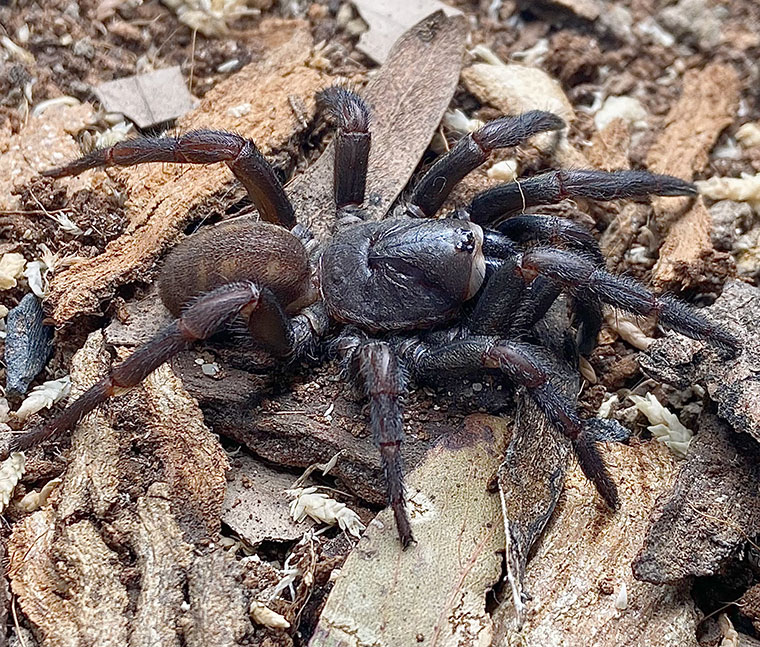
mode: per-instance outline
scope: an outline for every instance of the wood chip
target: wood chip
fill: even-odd
[[[666,490],[675,469],[675,462],[666,449],[654,443],[632,446],[608,445],[604,451],[612,476],[619,483],[621,507],[612,515],[599,502],[593,486],[575,465],[568,473],[564,495],[554,514],[550,528],[539,543],[526,571],[525,586],[531,597],[524,625],[518,630],[512,600],[503,602],[494,612],[495,644],[504,645],[646,645],[650,647],[669,647],[674,644],[697,647],[695,632],[698,615],[689,597],[689,586],[661,587],[638,582],[631,576],[630,563],[641,545],[651,508],[658,496]]]
[[[103,83],[94,88],[95,93],[106,111],[124,114],[140,128],[146,128],[184,115],[196,106],[197,100],[190,94],[179,66],[139,74]]]
[[[204,425],[201,413],[167,365],[149,376],[141,386],[111,403],[108,415],[101,409],[86,417],[73,434],[70,458],[55,504],[33,513],[15,525],[8,544],[12,589],[29,620],[49,645],[75,645],[178,644],[181,638],[187,645],[230,646],[229,635],[239,640],[252,629],[238,576],[231,563],[203,552],[218,539],[227,461],[215,438]],[[95,332],[74,359],[72,373],[76,395],[105,373],[111,361],[100,332]],[[66,581],[66,596],[58,595],[61,581]],[[202,570],[209,559],[214,566]]]
[[[54,319],[60,324],[79,314],[97,309],[100,301],[112,295],[116,287],[133,280],[143,279],[160,254],[177,239],[188,222],[204,213],[221,211],[238,199],[230,188],[237,185],[226,165],[200,166],[148,164],[140,166],[108,171],[128,186],[127,214],[130,222],[126,232],[110,244],[103,254],[83,262],[55,276],[50,287],[49,302]],[[328,83],[325,77],[307,65],[312,43],[307,23],[299,21],[269,21],[261,25],[260,36],[266,56],[221,83],[208,93],[199,107],[178,121],[179,132],[200,128],[230,129],[254,140],[265,154],[283,145],[304,127],[291,108],[291,97],[299,96],[312,114],[315,108],[314,94]],[[253,106],[246,115],[232,116],[227,109],[245,102]],[[102,171],[88,173],[106,177]]]
[[[733,122],[739,103],[739,78],[733,67],[721,64],[712,64],[701,70],[688,71],[684,76],[682,96],[667,115],[665,130],[648,152],[647,165],[652,172],[669,174],[688,180],[705,168],[710,152],[722,130]],[[710,216],[701,200],[691,203],[690,198],[653,198],[654,220],[660,232],[667,232],[660,253],[660,259],[653,271],[653,282],[661,288],[678,282],[683,288],[709,279],[711,273],[725,274],[726,270],[714,267]]]
[[[448,16],[462,15],[460,11],[437,0],[389,0],[379,3],[374,0],[352,0],[355,7],[369,27],[368,31],[362,34],[357,45],[357,49],[378,63],[384,63],[388,56],[393,45],[404,32],[428,16],[438,11],[442,11]]]

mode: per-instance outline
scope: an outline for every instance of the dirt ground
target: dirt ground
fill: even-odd
[[[46,324],[55,326],[52,354],[28,387],[72,375],[72,394],[80,393],[170,320],[154,287],[165,253],[186,235],[251,210],[250,201],[227,169],[158,164],[87,172],[75,178],[45,179],[38,172],[88,152],[130,120],[105,111],[93,89],[105,82],[178,65],[194,106],[173,120],[129,130],[128,137],[207,128],[231,129],[255,140],[285,184],[300,219],[322,239],[331,227],[329,144],[332,132],[319,116],[313,95],[333,83],[347,83],[368,97],[373,113],[372,216],[391,210],[405,184],[467,129],[441,117],[445,108],[484,121],[508,112],[567,103],[570,126],[563,146],[528,145],[499,152],[462,182],[445,208],[461,207],[483,188],[497,184],[505,163],[516,163],[522,177],[550,168],[647,169],[698,182],[703,197],[593,203],[579,199],[540,209],[585,224],[599,240],[611,271],[634,277],[657,292],[669,292],[716,313],[748,346],[730,370],[693,347],[651,342],[656,324],[611,314],[578,380],[576,369],[556,368],[585,417],[604,407],[633,433],[629,442],[606,450],[624,502],[618,517],[609,514],[525,396],[488,378],[413,387],[405,402],[405,460],[415,492],[439,491],[439,503],[467,490],[475,502],[441,513],[442,526],[417,532],[416,557],[401,552],[386,510],[382,470],[366,424],[366,403],[323,350],[298,366],[279,366],[235,330],[180,354],[139,388],[105,405],[82,422],[73,437],[53,439],[29,451],[0,531],[6,575],[0,588],[0,645],[20,645],[588,645],[760,645],[760,505],[752,487],[760,434],[760,394],[753,381],[760,370],[752,312],[760,269],[760,5],[753,0],[566,0],[451,2],[465,17],[440,24],[381,67],[359,45],[369,30],[383,29],[350,3],[285,1],[220,2],[212,22],[193,3],[146,0],[54,0],[50,2],[0,2],[0,254],[46,261],[42,299]],[[627,397],[651,394],[698,435],[686,459],[674,457]],[[506,96],[483,80],[499,68],[481,48],[505,62],[540,68],[558,83],[552,95]],[[321,514],[369,526],[361,543],[349,530],[292,520],[287,507],[303,501],[290,488],[316,486]],[[17,274],[0,289],[0,306],[12,311],[32,289],[32,277]],[[28,418],[3,415],[8,433],[32,427],[61,410],[63,401]],[[559,313],[565,325],[536,332],[558,356],[565,351],[566,312]],[[341,451],[330,470],[293,486],[306,467],[328,462]],[[416,46],[429,48],[435,64],[420,76]],[[472,524],[451,542],[449,528],[469,514]],[[53,482],[50,498],[32,504],[27,496]],[[455,579],[431,575],[450,556]],[[25,396],[7,392],[6,410],[16,411]],[[742,178],[745,185],[718,185],[711,178]],[[425,505],[415,494],[414,513],[425,520]],[[608,97],[625,97],[626,108],[610,106]]]

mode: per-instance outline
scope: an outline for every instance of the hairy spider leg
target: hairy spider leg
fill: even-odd
[[[594,484],[599,493],[610,508],[615,509],[618,505],[617,489],[598,450],[597,443],[599,436],[596,423],[582,420],[578,415],[573,405],[550,381],[551,371],[538,356],[539,349],[529,344],[501,339],[493,336],[473,336],[465,339],[452,341],[434,349],[421,342],[406,352],[403,357],[414,377],[424,380],[436,380],[442,374],[476,374],[482,372],[484,368],[498,371],[515,384],[523,386],[550,423],[570,440],[582,471]]]
[[[120,142],[110,147],[94,151],[64,166],[43,171],[40,175],[56,178],[75,175],[92,168],[114,166],[129,166],[151,162],[168,162],[198,164],[225,162],[245,188],[263,220],[292,229],[296,224],[294,209],[272,167],[252,141],[230,132],[210,130],[196,130],[178,137],[138,138]]]
[[[575,251],[585,256],[599,267],[606,268],[605,260],[598,243],[591,233],[579,224],[564,218],[531,214],[526,214],[511,217],[498,224],[496,229],[511,240],[520,243],[540,243]],[[573,296],[574,306],[573,310],[578,323],[577,343],[581,354],[586,355],[592,352],[603,323],[601,301],[587,290],[577,290]],[[538,299],[531,299],[530,303],[543,303],[543,307],[534,309],[533,314],[523,320],[528,329],[547,312],[551,304],[550,296],[553,292],[556,298],[561,291],[561,286],[549,287],[545,278],[536,288],[535,293],[542,296]],[[486,239],[499,239],[499,235],[486,230]]]
[[[333,189],[337,210],[350,205],[358,206],[362,204],[365,196],[368,162],[371,140],[369,128],[370,118],[370,110],[364,100],[355,93],[343,87],[333,86],[324,90],[317,95],[317,101],[337,125],[337,131],[335,139],[335,151]]]
[[[584,290],[608,304],[638,315],[656,315],[661,323],[694,339],[705,340],[717,345],[733,356],[739,352],[740,341],[721,326],[708,320],[674,297],[667,295],[657,297],[631,278],[614,275],[599,267],[589,260],[573,252],[547,247],[527,250],[522,256],[521,266],[523,274],[529,279],[536,275],[546,277],[563,285],[571,291]]]
[[[429,217],[434,215],[441,207],[455,186],[468,174],[487,160],[491,152],[496,149],[517,146],[535,134],[547,131],[559,130],[565,126],[565,122],[558,116],[545,111],[530,111],[517,116],[500,118],[489,122],[475,131],[461,138],[448,153],[436,161],[415,186],[409,199],[407,207],[410,213]]]
[[[80,396],[62,412],[40,428],[12,437],[8,451],[21,451],[60,433],[72,429],[80,419],[111,397],[136,386],[157,368],[179,352],[184,350],[197,341],[206,339],[223,328],[240,314],[249,314],[249,320],[255,319],[262,310],[265,318],[270,317],[269,326],[277,327],[271,320],[272,297],[252,283],[240,282],[223,285],[195,299],[182,313],[180,317],[171,323],[148,342],[138,348],[127,358],[113,367],[108,376],[102,379]],[[283,337],[294,338],[294,333],[270,333],[270,339],[263,339],[265,344],[273,339],[270,349],[274,350]]]
[[[580,197],[600,201],[606,201],[624,198],[644,198],[652,195],[667,196],[691,196],[697,194],[696,187],[691,183],[669,175],[661,175],[639,170],[623,170],[610,172],[590,170],[556,170],[488,189],[476,195],[467,210],[472,221],[481,224],[488,224],[538,205],[555,204],[569,197]]]
[[[370,404],[370,427],[374,443],[379,449],[386,482],[388,504],[393,511],[400,541],[405,549],[414,541],[406,502],[402,458],[400,447],[403,440],[403,408],[402,399],[406,392],[404,372],[394,350],[389,343],[367,338],[357,331],[348,329],[336,342],[336,348],[351,376],[363,385]]]

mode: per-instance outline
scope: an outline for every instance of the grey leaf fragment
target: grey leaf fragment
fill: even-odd
[[[53,327],[43,324],[44,315],[41,303],[36,295],[29,293],[23,297],[20,303],[7,314],[7,333],[5,345],[6,380],[6,392],[10,395],[22,395],[26,393],[30,384],[44,367],[52,353]]]
[[[147,127],[176,118],[188,112],[196,106],[197,102],[189,92],[179,66],[176,66],[144,74],[131,76],[103,83],[93,89],[96,95],[107,112],[115,112],[124,114],[141,128]]]
[[[741,340],[742,354],[730,360],[722,356],[707,344],[674,334],[657,341],[641,359],[642,368],[655,379],[670,383],[680,388],[685,388],[695,383],[704,384],[710,398],[717,403],[719,416],[725,419],[735,430],[750,434],[760,442],[760,289],[739,281],[732,281],[726,285],[720,298],[704,311],[711,319],[725,326]]]
[[[379,3],[374,0],[353,0],[354,5],[370,29],[360,37],[357,47],[360,51],[378,63],[384,63],[388,56],[392,46],[405,31],[427,16],[438,11],[443,11],[447,16],[462,15],[460,11],[437,0],[389,0]]]
[[[293,475],[280,473],[247,455],[240,455],[234,458],[228,478],[227,491],[223,506],[222,521],[251,546],[255,546],[265,540],[290,541],[300,538],[306,530],[315,524],[310,520],[297,524],[290,515],[286,490],[291,487],[294,479]]]
[[[725,560],[737,551],[749,538],[760,534],[760,494],[756,485],[760,480],[760,445],[747,435],[733,433],[728,426],[712,414],[704,413],[699,420],[699,432],[692,442],[687,459],[676,478],[672,492],[659,500],[650,524],[644,546],[632,564],[636,579],[657,584],[677,582],[687,577],[711,575],[717,572]]]

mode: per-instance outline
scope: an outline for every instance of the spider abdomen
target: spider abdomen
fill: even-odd
[[[255,283],[258,288],[268,288],[287,311],[294,311],[303,305],[310,292],[310,273],[308,257],[301,242],[281,226],[242,218],[220,223],[190,236],[177,245],[167,256],[159,281],[159,294],[166,307],[176,316],[196,297],[228,283],[246,281]]]
[[[468,221],[395,218],[383,221],[360,223],[337,233],[323,253],[320,264],[320,285],[328,311],[337,320],[357,325],[368,331],[404,330],[430,327],[453,318],[464,301],[473,296],[483,283],[485,262],[482,250],[483,234],[480,227]]]

